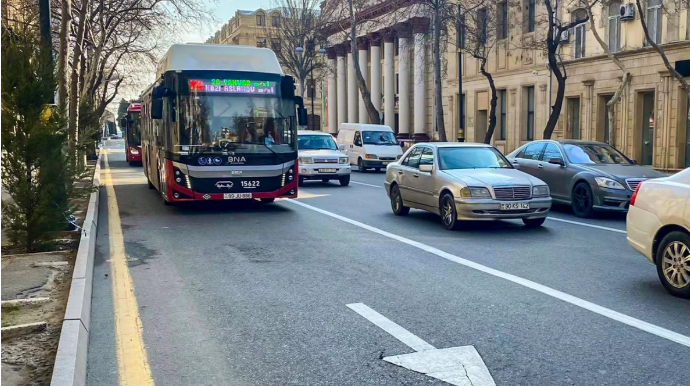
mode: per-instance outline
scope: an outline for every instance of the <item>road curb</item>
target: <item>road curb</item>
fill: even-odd
[[[90,322],[90,313],[94,263],[98,218],[100,176],[102,155],[99,155],[94,173],[93,184],[96,189],[90,196],[87,212],[82,228],[79,246],[75,262],[72,280],[53,370],[51,386],[62,386],[85,385],[86,377],[87,356]]]

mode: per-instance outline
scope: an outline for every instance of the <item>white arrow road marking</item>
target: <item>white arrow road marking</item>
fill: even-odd
[[[363,223],[295,200],[284,201],[328,216],[380,235],[400,242],[427,252],[450,261],[485,273],[514,283],[595,313],[602,316],[685,346],[690,348],[690,337],[661,327],[599,305],[524,278],[501,271],[449,253],[423,243],[397,235]]]
[[[374,310],[362,303],[356,303],[346,305],[351,309],[417,352],[413,353],[387,357],[382,359],[388,362],[415,371],[457,386],[495,386],[495,383],[477,350],[472,346],[466,346],[443,349],[437,349],[399,325],[388,319]]]

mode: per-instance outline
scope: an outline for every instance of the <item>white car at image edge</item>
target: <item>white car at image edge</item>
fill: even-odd
[[[684,298],[690,298],[690,169],[686,169],[670,177],[647,180],[641,183],[633,193],[627,218],[627,239],[630,245],[645,256],[656,265],[659,278],[668,292],[676,296]]]

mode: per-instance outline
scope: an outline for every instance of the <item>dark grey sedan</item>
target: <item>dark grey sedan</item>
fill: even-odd
[[[630,199],[636,187],[641,181],[651,178],[663,177],[666,175],[647,167],[639,166],[616,149],[609,145],[601,142],[573,140],[540,140],[531,142],[520,147],[507,156],[511,163],[522,171],[541,179],[548,184],[553,201],[572,205],[574,213],[580,217],[588,217],[596,210],[605,210],[627,212]]]

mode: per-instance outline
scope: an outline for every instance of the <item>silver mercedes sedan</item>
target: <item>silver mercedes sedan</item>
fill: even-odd
[[[548,186],[541,180],[515,169],[499,151],[490,145],[475,143],[421,143],[413,146],[398,161],[388,165],[386,173],[385,186],[394,215],[406,215],[412,207],[441,215],[443,227],[450,230],[458,228],[462,220],[484,220],[521,219],[527,227],[537,227],[543,225],[551,206],[551,199]]]

